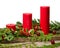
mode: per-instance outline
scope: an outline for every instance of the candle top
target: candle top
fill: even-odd
[[[25,15],[32,15],[32,13],[22,13]]]
[[[15,24],[7,24],[7,26],[15,26]]]
[[[51,7],[49,6],[39,6],[44,8],[46,7],[47,8]]]

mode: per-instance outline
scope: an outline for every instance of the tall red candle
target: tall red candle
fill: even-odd
[[[32,29],[32,13],[23,13],[23,27],[24,29],[28,29],[28,30]]]
[[[40,26],[41,30],[45,33],[43,34],[48,34],[49,32],[49,13],[50,7],[48,6],[41,6],[40,9]]]
[[[13,29],[15,32],[16,30],[16,28],[15,24],[8,24],[7,23],[6,28]]]

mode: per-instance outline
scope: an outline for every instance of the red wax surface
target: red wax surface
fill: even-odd
[[[16,28],[15,24],[8,24],[7,23],[6,28],[13,29],[15,32],[16,30]]]
[[[43,34],[48,34],[49,32],[49,17],[50,7],[48,6],[41,6],[40,9],[40,26],[41,30],[45,33]]]
[[[23,27],[24,29],[28,29],[28,30],[32,29],[32,13],[23,13]]]

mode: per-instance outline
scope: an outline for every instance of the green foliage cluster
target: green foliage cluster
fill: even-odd
[[[52,39],[53,35],[54,34],[43,35],[45,34],[41,31],[38,32],[40,32],[40,36],[36,37],[38,36],[34,36],[30,37],[30,39],[32,42],[37,41],[46,41],[44,42],[49,41]]]
[[[6,40],[4,41],[10,41],[14,40],[14,38],[19,36],[19,34],[16,30],[13,35],[13,33],[10,29],[4,28],[2,29],[0,29],[0,41]]]
[[[53,22],[52,20],[50,24],[50,28],[51,32],[53,30],[60,30],[60,22],[56,21]]]

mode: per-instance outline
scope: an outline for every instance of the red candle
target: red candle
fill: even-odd
[[[43,34],[48,34],[49,32],[49,13],[50,7],[48,6],[41,6],[40,9],[40,26],[41,30],[45,33]]]
[[[26,28],[28,30],[32,29],[32,13],[23,13],[23,27],[26,31]]]
[[[15,24],[8,24],[7,23],[6,28],[13,29],[15,32],[16,30],[16,28]]]

